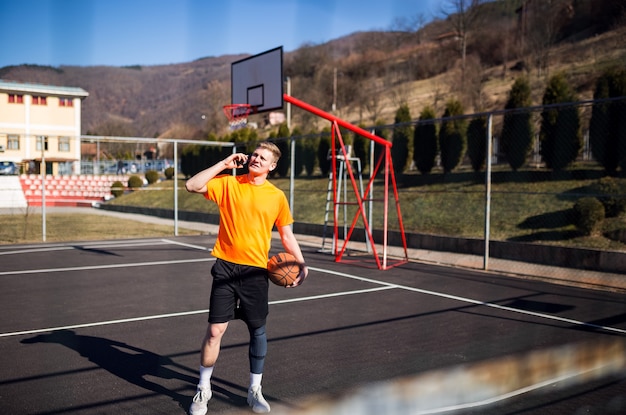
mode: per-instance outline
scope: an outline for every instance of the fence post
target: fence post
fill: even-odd
[[[487,140],[486,153],[486,173],[485,210],[484,241],[485,244],[484,249],[484,255],[483,266],[484,270],[488,270],[490,233],[490,214],[491,192],[491,178],[492,156],[492,120],[493,114],[488,115],[487,133],[486,140]]]
[[[294,180],[295,176],[295,138],[292,136],[290,139],[290,177],[289,184],[290,182],[289,189],[290,189],[289,193],[289,202],[290,208],[292,215],[295,215],[294,197],[295,189],[295,184]],[[292,226],[293,229],[293,223]]]
[[[174,181],[174,235],[177,236],[179,235],[178,228],[178,160],[177,145],[178,143],[175,139],[173,143],[174,149],[174,177],[173,175]]]

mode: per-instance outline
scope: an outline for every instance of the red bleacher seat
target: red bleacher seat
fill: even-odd
[[[99,176],[89,175],[79,176],[75,175],[69,176],[58,176],[46,175],[45,179],[46,195],[46,205],[51,206],[90,206],[92,202],[102,201],[110,195],[110,188],[113,182],[119,180],[126,184],[127,178],[123,176]],[[41,188],[42,182],[41,175],[29,174],[20,176],[21,185],[28,204],[32,206],[41,206],[42,194]]]

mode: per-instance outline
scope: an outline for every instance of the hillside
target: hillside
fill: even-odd
[[[582,99],[591,99],[595,78],[608,65],[626,65],[626,31],[622,19],[600,26],[598,10],[591,11],[591,1],[562,1],[560,6],[570,6],[573,11],[564,20],[563,9],[551,10],[559,21],[559,33],[551,38],[550,43],[533,44],[529,35],[523,49],[519,44],[515,10],[523,2],[503,0],[484,4],[477,10],[478,22],[468,34],[467,55],[464,74],[458,48],[458,36],[450,36],[456,14],[417,27],[379,32],[361,32],[320,45],[307,45],[284,55],[284,73],[292,79],[292,95],[329,112],[334,101],[337,115],[353,123],[371,125],[378,121],[390,124],[400,103],[408,103],[413,118],[417,118],[425,105],[432,105],[439,114],[447,100],[453,97],[461,99],[467,113],[502,108],[513,80],[524,73],[531,79],[536,104],[540,103],[547,76],[558,71],[564,71]],[[192,62],[160,66],[92,67],[61,66],[57,68],[27,65],[0,68],[0,79],[22,82],[81,87],[90,93],[83,106],[83,134],[156,137],[201,138],[212,132],[218,136],[227,132],[227,122],[221,111],[223,105],[230,102],[230,64],[246,55],[234,54],[225,56],[204,58]],[[300,111],[294,111],[292,124],[305,131],[319,128],[315,120]],[[600,0],[607,7],[621,3],[614,0]],[[332,92],[335,73],[337,85],[336,95]],[[255,119],[262,126],[262,117]]]
[[[26,65],[0,68],[0,78],[22,82],[81,87],[90,93],[89,97],[83,101],[83,133],[95,133],[105,135],[140,136],[153,137],[169,129],[175,124],[187,124],[198,129],[203,128],[201,115],[209,110],[210,100],[208,88],[211,83],[230,84],[230,62],[241,59],[243,55],[234,55],[215,58],[208,58],[188,63],[158,66],[108,67],[104,66],[90,67],[64,66],[57,68]]]

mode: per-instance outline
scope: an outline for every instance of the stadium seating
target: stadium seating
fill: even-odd
[[[111,185],[116,181],[121,181],[126,187],[129,177],[120,175],[81,175],[61,176],[45,175],[45,200],[46,206],[91,206],[96,202],[100,202],[111,198]],[[42,192],[42,177],[39,175],[28,174],[19,176],[25,198],[29,206],[42,206],[43,197]]]

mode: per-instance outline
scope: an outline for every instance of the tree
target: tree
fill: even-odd
[[[622,170],[626,170],[626,102],[622,100],[613,102],[600,102],[593,105],[590,123],[590,139],[591,149],[595,159],[599,162],[610,175],[614,175],[620,165]],[[597,79],[594,95],[594,101],[626,96],[626,69],[610,69]]]
[[[374,148],[374,165],[369,168],[372,173],[384,153],[384,146],[377,143],[375,143]],[[387,133],[385,129],[382,128],[385,122],[378,120],[373,134],[383,139],[388,141]],[[385,160],[382,160],[381,164],[381,168],[385,168],[384,167]]]
[[[487,118],[483,116],[475,118],[469,123],[467,131],[468,153],[473,170],[477,172],[483,169],[485,165],[486,156],[487,128]]]
[[[424,13],[418,13],[418,14],[406,17],[407,16],[398,17],[394,19],[390,27],[390,32],[396,33],[399,38],[397,43],[401,43],[405,38],[409,39],[413,38],[416,44],[422,44],[423,30],[428,20]]]
[[[312,133],[308,137],[299,141],[304,141],[303,150],[304,166],[307,176],[311,177],[314,173],[316,164],[316,151],[319,145],[319,139],[316,134]]]
[[[317,154],[318,162],[319,167],[323,176],[328,176],[331,168],[330,163],[328,159],[328,154],[331,147],[331,138],[330,131],[326,126],[320,136],[319,143],[317,150]]]
[[[462,115],[464,111],[461,102],[455,99],[451,99],[446,105],[441,128],[439,132],[439,142],[441,161],[444,173],[448,173],[454,170],[460,163],[465,153],[467,147],[466,128],[466,121],[463,119],[446,119],[448,118]]]
[[[540,134],[542,158],[548,168],[557,171],[564,169],[576,159],[582,147],[582,138],[580,126],[580,117],[578,108],[572,105],[556,108],[544,108],[541,114],[541,127]],[[543,106],[549,106],[561,103],[573,103],[577,99],[566,79],[564,74],[560,73],[555,75],[550,79],[543,96]]]
[[[221,111],[224,104],[230,101],[224,83],[217,80],[211,80],[206,85],[206,91],[203,95],[204,101],[207,108],[203,112],[203,117],[201,118],[204,122],[204,126],[205,131],[219,131],[223,130],[225,123],[224,113]]]
[[[181,171],[185,177],[190,177],[210,166],[215,164],[229,155],[232,150],[230,147],[223,147],[210,145],[194,144],[190,144],[183,147],[181,153]],[[207,137],[207,141],[228,141],[231,137],[227,137],[219,139],[212,134]]]
[[[396,112],[394,120],[393,138],[392,143],[391,154],[394,168],[394,172],[398,175],[402,174],[409,159],[409,147],[410,137],[412,136],[411,117],[409,108],[407,104],[402,104]]]
[[[422,111],[420,115],[419,122],[414,129],[413,152],[413,159],[418,170],[423,174],[429,174],[434,166],[437,153],[437,126],[433,121],[436,117],[434,109],[427,105]]]
[[[353,152],[354,156],[360,158],[361,169],[364,171],[368,164],[368,158],[369,140],[359,134],[355,133],[353,139],[352,143],[353,147]],[[365,126],[359,126],[362,128]]]
[[[535,65],[539,75],[547,71],[549,64],[549,54],[551,46],[558,40],[562,28],[571,16],[572,2],[567,0],[552,0],[548,1],[534,1],[523,2],[521,7],[522,23],[522,40],[527,46],[530,52],[533,56]]]
[[[288,174],[291,161],[289,141],[288,137],[290,136],[289,129],[287,126],[286,122],[279,125],[278,131],[274,134],[270,134],[271,141],[274,142],[281,152],[281,156],[274,171],[272,175],[277,175],[280,177],[286,177]]]
[[[511,168],[516,171],[525,164],[532,148],[534,134],[530,111],[512,111],[516,109],[531,107],[532,103],[531,90],[528,80],[524,77],[520,77],[515,81],[509,93],[508,99],[504,110],[511,110],[505,113],[504,118],[501,139],[502,150]]]
[[[476,26],[479,22],[479,5],[484,1],[480,0],[446,0],[443,4],[442,9],[442,13],[452,29],[459,42],[459,52],[461,56],[461,68],[462,72],[461,81],[463,88],[465,84],[465,76],[467,48],[469,34]]]
[[[305,163],[305,141],[300,137],[302,134],[301,130],[297,126],[291,131],[291,135],[290,146],[292,139],[295,146],[294,174],[295,178],[296,177],[300,176],[304,167]]]
[[[368,112],[370,114],[370,118],[373,123],[378,119],[384,108],[383,104],[383,100],[380,92],[376,90],[370,91],[365,91],[361,90],[366,93],[364,93],[360,101],[364,107]]]
[[[252,128],[244,127],[232,131],[229,136],[224,141],[229,141],[235,143],[251,143],[250,148],[242,149],[244,151],[253,150],[255,146],[255,143],[258,139],[258,134],[257,130]]]

